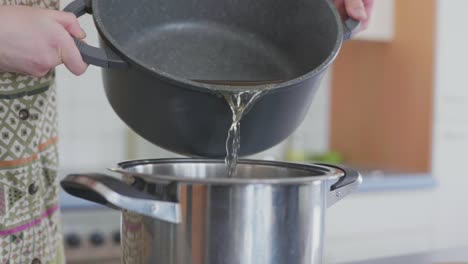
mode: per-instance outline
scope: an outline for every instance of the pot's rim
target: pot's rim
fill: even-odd
[[[92,1],[93,11],[93,17],[98,31],[109,46],[110,45],[116,53],[130,63],[131,67],[135,67],[154,77],[173,84],[200,92],[211,93],[216,93],[220,91],[232,91],[239,90],[239,86],[220,85],[204,83],[194,81],[176,76],[160,70],[144,63],[143,61],[128,55],[122,52],[123,48],[112,36],[109,32],[105,30],[105,26],[99,16],[100,10],[98,1]],[[343,22],[337,10],[332,1],[326,1],[330,10],[335,18],[335,22],[338,30],[337,38],[332,51],[328,57],[321,64],[311,71],[303,75],[287,81],[279,83],[264,85],[260,85],[261,89],[274,90],[291,87],[297,85],[305,80],[315,77],[327,69],[333,62],[336,58],[340,50],[344,40]],[[255,86],[249,86],[249,88],[255,88]]]
[[[150,174],[131,171],[130,169],[139,166],[158,164],[191,163],[194,164],[199,163],[224,164],[224,160],[214,159],[173,158],[165,159],[148,159],[127,161],[119,163],[117,168],[111,168],[110,171],[125,175],[142,178],[143,180],[154,181],[188,183],[194,184],[227,185],[239,184],[240,185],[264,184],[273,185],[308,184],[313,182],[338,179],[346,174],[341,170],[335,167],[330,167],[323,165],[284,162],[276,161],[257,160],[247,159],[239,159],[238,164],[250,164],[275,167],[279,167],[307,171],[323,172],[323,175],[317,176],[306,176],[282,178],[227,178],[223,177],[217,178],[201,178],[177,177],[169,175],[155,174]]]

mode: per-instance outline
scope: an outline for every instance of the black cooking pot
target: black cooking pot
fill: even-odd
[[[343,42],[360,24],[353,20],[342,22],[333,4],[327,0],[157,0],[76,0],[64,9],[81,17],[85,12],[94,14],[94,20],[101,37],[101,50],[77,41],[81,54],[87,63],[103,67],[104,85],[109,102],[122,120],[138,134],[154,144],[171,151],[188,156],[225,157],[225,143],[232,116],[231,110],[220,92],[242,89],[237,85],[271,89],[246,114],[241,123],[241,155],[249,155],[263,151],[279,143],[286,138],[298,127],[305,117],[324,72],[334,60]]]

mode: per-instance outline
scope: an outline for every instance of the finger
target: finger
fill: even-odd
[[[372,12],[374,4],[374,0],[363,0],[363,3],[366,11],[367,17],[366,19],[362,21],[361,28],[361,30],[364,30],[368,28],[371,19],[372,13]]]
[[[369,26],[370,19],[369,21],[369,19],[365,19],[367,20],[361,21],[361,24],[359,30],[362,31],[366,30]]]
[[[364,4],[362,0],[345,0],[345,7],[347,12],[349,16],[355,19],[362,21],[366,19],[367,19],[367,15],[366,10]]]
[[[82,28],[81,28],[77,18],[74,14],[68,12],[54,11],[53,14],[54,19],[59,23],[73,36],[79,39],[83,39],[86,38],[86,34]]]
[[[346,13],[345,4],[344,5],[344,0],[334,0],[334,3],[337,8],[338,11],[342,19],[346,20],[348,17]]]
[[[86,70],[88,66],[84,61],[75,43],[70,35],[64,32],[60,44],[60,57],[62,62],[66,67],[69,71],[76,75],[82,75]]]
[[[374,0],[363,0],[364,7],[366,11],[367,17],[367,21],[368,23],[370,19],[371,19],[373,7],[374,7]]]
[[[364,5],[366,10],[369,11],[371,11],[374,5],[374,0],[362,0],[363,4]]]

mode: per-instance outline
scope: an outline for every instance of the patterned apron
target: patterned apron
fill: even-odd
[[[41,78],[37,78],[9,73],[0,73],[0,264],[60,264],[64,263],[62,240],[59,217],[57,171],[58,162],[57,147],[56,91],[54,81],[54,71]],[[26,5],[42,8],[59,9],[59,0],[0,0],[0,5]]]

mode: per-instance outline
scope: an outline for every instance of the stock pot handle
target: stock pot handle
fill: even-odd
[[[180,204],[171,202],[159,201],[154,197],[131,186],[113,177],[101,174],[72,174],[64,178],[61,182],[62,188],[68,193],[74,196],[110,207],[137,213],[157,219],[176,224],[181,223],[181,211]]]
[[[345,166],[330,165],[326,165],[343,171],[344,172],[344,176],[339,179],[336,183],[331,186],[330,190],[333,191],[340,189],[349,185],[357,182],[361,176],[360,177],[360,173],[355,170]]]
[[[334,168],[343,171],[344,175],[335,183],[331,186],[328,195],[328,208],[334,204],[357,189],[362,182],[362,177],[359,172],[351,168],[345,166],[341,166],[326,164],[317,164],[324,166]]]
[[[83,58],[84,62],[93,65],[105,68],[127,69],[130,65],[122,59],[114,52],[109,48],[104,49],[91,46],[80,40],[74,37],[73,38]],[[65,7],[64,11],[73,13],[75,16],[79,17],[87,13],[92,15],[92,0],[76,0]]]

